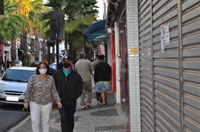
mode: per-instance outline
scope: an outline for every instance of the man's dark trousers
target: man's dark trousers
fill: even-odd
[[[102,102],[101,93],[96,92],[96,96],[97,102],[98,100],[101,104]]]
[[[71,101],[67,100],[63,100],[61,101],[62,105],[62,108],[59,109],[59,111],[61,118],[61,124],[62,132],[73,132],[74,126],[74,116],[76,109],[76,100]]]

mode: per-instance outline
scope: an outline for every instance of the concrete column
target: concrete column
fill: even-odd
[[[141,130],[140,108],[140,85],[139,66],[139,53],[137,52],[130,52],[133,51],[139,51],[138,29],[138,0],[126,0],[126,4],[127,10],[126,8],[127,20],[127,45],[128,55],[129,79],[129,93],[130,105],[129,103],[130,109],[130,114],[129,120],[130,118],[129,127],[131,132],[140,132]]]

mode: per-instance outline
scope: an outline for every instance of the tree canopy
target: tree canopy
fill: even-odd
[[[82,34],[83,31],[90,25],[94,22],[96,21],[97,14],[98,12],[98,10],[94,9],[98,7],[94,6],[97,4],[96,0],[65,0],[61,1],[53,0],[49,0],[49,3],[45,5],[51,8],[51,11],[55,11],[62,10],[65,12],[65,31],[66,37],[65,41],[67,41],[71,46],[76,47],[85,45],[86,42]],[[50,24],[49,16],[49,12],[45,14],[43,14],[43,20],[47,23],[43,26],[48,29],[45,34],[47,34],[46,35],[48,39],[50,35],[50,31],[49,22]]]

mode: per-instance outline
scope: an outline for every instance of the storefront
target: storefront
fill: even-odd
[[[198,112],[200,109],[200,82],[199,80],[200,76],[199,72],[200,66],[200,37],[200,23],[199,14],[200,0],[175,0],[171,1],[163,0],[110,0],[107,17],[107,24],[108,28],[112,28],[113,63],[117,65],[113,68],[116,70],[116,80],[115,78],[116,85],[117,101],[122,104],[122,109],[127,113],[128,121],[128,132],[137,131],[192,131],[196,131],[200,130],[200,116]],[[123,106],[123,102],[127,102],[127,106]],[[120,76],[120,83],[117,81]]]
[[[129,103],[130,98],[129,93],[129,73],[128,58],[127,33],[127,29],[126,22],[127,24],[126,17],[126,1],[122,1],[120,2],[112,0],[109,4],[108,6],[107,23],[107,27],[111,29],[112,31],[110,35],[112,48],[112,59],[113,65],[112,69],[113,73],[112,75],[113,81],[112,79],[115,88],[116,96],[117,104],[121,104],[123,110],[127,117],[130,117]],[[129,122],[127,122],[128,127],[130,127]]]

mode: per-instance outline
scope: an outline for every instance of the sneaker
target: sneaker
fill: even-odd
[[[97,104],[101,105],[102,103],[99,101],[97,101]]]

